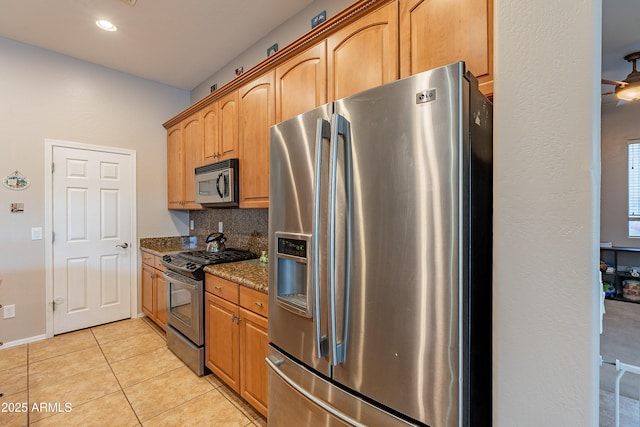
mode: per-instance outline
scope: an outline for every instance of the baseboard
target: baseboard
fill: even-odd
[[[10,342],[3,343],[0,347],[0,349],[4,349],[30,343],[33,342],[39,341],[47,338],[46,334],[42,334],[42,335],[26,338]]]

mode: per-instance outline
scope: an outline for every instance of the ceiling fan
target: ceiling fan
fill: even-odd
[[[633,71],[622,81],[616,81],[603,79],[601,84],[607,84],[616,86],[615,88],[615,92],[610,92],[603,95],[615,93],[618,99],[625,101],[632,101],[640,99],[640,72],[637,71],[636,62],[640,57],[640,52],[635,52],[627,55],[623,58],[626,60],[633,63]]]

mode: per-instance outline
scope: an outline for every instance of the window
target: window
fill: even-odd
[[[629,140],[628,149],[628,215],[629,237],[640,237],[640,139],[635,139],[633,140]]]

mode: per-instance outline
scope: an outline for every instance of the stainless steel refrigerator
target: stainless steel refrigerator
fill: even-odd
[[[492,104],[479,92],[476,80],[460,62],[397,81],[330,103],[273,126],[270,140],[269,277],[269,427],[368,425],[491,426],[492,230]]]

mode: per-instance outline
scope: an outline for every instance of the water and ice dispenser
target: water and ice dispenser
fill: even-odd
[[[312,298],[311,275],[309,259],[310,242],[311,236],[307,234],[276,232],[275,235],[277,244],[276,259],[276,302],[285,309],[306,317],[311,317],[312,313],[311,306]]]

